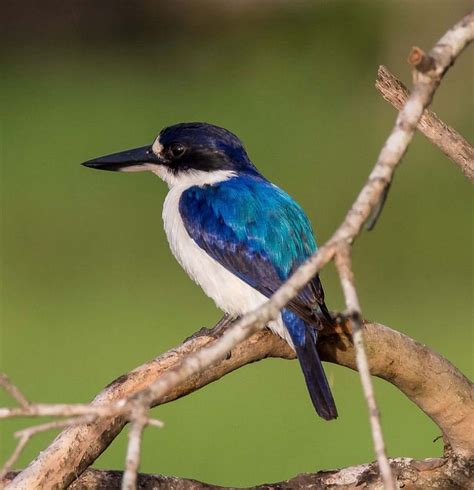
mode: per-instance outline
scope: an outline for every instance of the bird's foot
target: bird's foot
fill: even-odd
[[[208,328],[204,327],[185,339],[184,342],[185,342],[204,336],[212,337],[217,338],[222,334],[229,325],[239,318],[226,313],[213,328]]]
[[[220,321],[216,324],[212,330],[212,336],[216,339],[221,336],[230,325],[239,319],[239,317],[230,315],[226,313]],[[230,350],[227,354],[225,359],[228,360],[233,356]]]
[[[218,323],[211,329],[210,330],[212,336],[216,338],[220,336],[226,329],[229,326],[239,318],[238,316],[231,315],[227,313],[224,314],[224,315]]]
[[[212,333],[212,329],[206,328],[207,327],[202,327],[201,329],[194,333],[190,336],[184,339],[183,343],[190,341],[203,336],[209,336],[209,337],[213,336]]]

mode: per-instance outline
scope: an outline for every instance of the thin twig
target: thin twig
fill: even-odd
[[[3,467],[0,471],[0,489],[3,489],[3,482],[7,473],[11,470],[24,448],[32,437],[37,434],[54,429],[61,429],[90,422],[94,420],[94,416],[87,415],[87,416],[76,417],[63,420],[58,420],[29,427],[15,432],[14,436],[19,439],[19,441],[12,454],[5,463]]]
[[[147,425],[158,428],[163,428],[164,426],[164,425],[163,421],[156,419],[148,418],[147,421]]]
[[[17,386],[13,383],[7,375],[3,373],[0,373],[0,384],[8,394],[18,402],[21,407],[25,408],[29,406],[30,402]]]
[[[122,490],[136,490],[137,474],[140,461],[141,443],[143,431],[148,422],[148,407],[142,404],[136,404],[136,407],[132,415],[132,422],[129,429],[125,471],[123,475],[122,486]]]
[[[426,137],[431,142],[435,145],[458,166],[466,177],[470,180],[474,180],[474,148],[454,129],[442,121],[433,111],[426,109],[421,118],[417,127]],[[375,86],[382,95],[384,99],[391,103],[397,110],[401,110],[409,95],[409,91],[402,82],[395,77],[385,66],[381,65],[379,68]]]
[[[106,417],[111,415],[125,413],[130,410],[126,400],[119,400],[114,406],[106,405],[76,404],[31,404],[24,407],[0,407],[0,419],[19,417],[56,416],[69,416],[92,415],[100,417]]]
[[[365,349],[362,331],[362,323],[361,310],[355,286],[351,260],[351,251],[350,246],[343,243],[335,257],[335,264],[339,274],[347,309],[347,314],[351,321],[352,327],[352,333],[356,357],[357,368],[359,372],[364,395],[369,412],[369,418],[376,457],[380,467],[380,471],[384,485],[386,490],[395,490],[395,484],[391,470],[385,450],[385,446],[380,419],[371,378],[368,360]]]
[[[4,488],[4,481],[7,474],[12,468],[15,463],[21,454],[24,448],[29,441],[29,437],[26,435],[22,435],[13,452],[9,458],[8,458],[3,467],[0,471],[0,490]]]

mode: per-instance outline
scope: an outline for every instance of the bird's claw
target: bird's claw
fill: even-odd
[[[185,339],[184,343],[185,342],[204,336],[211,337],[215,339],[222,335],[228,326],[238,319],[240,317],[233,316],[226,313],[221,319],[214,327],[210,328],[204,327]],[[228,356],[230,359],[230,353]]]
[[[206,328],[207,327],[202,327],[201,329],[186,338],[183,342],[184,343],[188,342],[189,341],[194,340],[200,337],[205,336],[213,336],[212,333],[212,329]]]

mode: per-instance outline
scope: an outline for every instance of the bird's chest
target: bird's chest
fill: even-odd
[[[226,269],[199,247],[189,235],[185,227],[179,211],[179,203],[182,192],[187,188],[173,187],[169,192],[164,202],[163,213],[164,227],[172,253],[191,278],[202,288],[207,295],[213,299],[219,308],[231,314],[240,315],[257,307],[265,301],[265,297]]]
[[[199,247],[189,235],[185,227],[179,211],[179,204],[181,195],[187,187],[176,187],[170,190],[164,202],[163,213],[164,227],[171,250],[176,259],[188,274],[216,304],[222,310],[232,315],[238,316],[254,310],[267,301],[266,297],[230,272]],[[293,345],[287,330],[284,326],[280,315],[276,320],[269,323],[270,329],[287,341],[289,345]]]

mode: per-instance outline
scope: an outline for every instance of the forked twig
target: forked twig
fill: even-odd
[[[29,406],[30,402],[17,386],[13,383],[7,375],[3,373],[0,373],[0,386],[3,387],[6,392],[14,399],[18,402],[21,407],[25,408]]]

